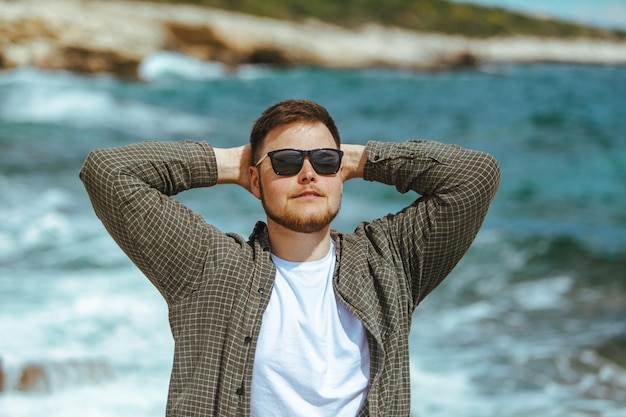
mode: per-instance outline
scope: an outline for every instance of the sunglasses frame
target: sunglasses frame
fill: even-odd
[[[308,157],[311,164],[316,173],[320,175],[333,175],[337,173],[341,167],[341,163],[344,152],[339,149],[331,148],[319,148],[308,150],[304,150],[293,148],[283,148],[266,153],[255,165],[257,168],[268,156],[269,158],[274,172],[280,176],[293,176],[300,172],[304,163],[305,158]],[[275,167],[273,157],[276,153],[284,151],[294,151],[300,154],[301,161],[297,170],[293,173],[283,173]],[[338,155],[337,167],[334,172],[326,173],[320,173],[318,170],[319,167],[314,159],[315,152],[319,152],[320,151],[331,151]]]

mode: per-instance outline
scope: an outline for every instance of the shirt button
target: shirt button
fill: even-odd
[[[258,287],[258,293],[262,295],[264,294],[264,288],[260,287],[259,289]]]
[[[252,337],[251,336],[247,336],[244,338],[244,342],[247,344],[248,344],[252,341]]]
[[[241,396],[241,394],[242,396],[244,392],[244,388],[243,387],[239,387],[236,391],[236,394]]]

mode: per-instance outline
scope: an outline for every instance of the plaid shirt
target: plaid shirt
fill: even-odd
[[[223,233],[186,207],[169,197],[187,189],[214,186],[217,182],[216,158],[209,143],[185,141],[181,142],[145,142],[118,148],[93,150],[88,157],[80,173],[96,213],[117,243],[157,288],[167,301],[171,328],[176,344],[166,412],[168,416],[249,416],[252,373],[255,348],[263,313],[269,299],[275,275],[266,226],[259,221],[248,241],[237,235]],[[447,276],[464,254],[476,236],[498,187],[500,174],[497,162],[488,154],[428,141],[411,141],[403,143],[368,142],[364,180],[394,185],[401,194],[413,189],[419,195],[414,203],[399,212],[371,222],[363,222],[350,235],[332,231],[337,257],[334,284],[336,296],[366,327],[371,353],[371,376],[368,396],[358,416],[408,416],[410,412],[409,336],[412,314],[419,302]]]

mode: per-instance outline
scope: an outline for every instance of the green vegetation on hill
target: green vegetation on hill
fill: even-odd
[[[383,25],[400,27],[418,31],[431,32],[478,37],[485,37],[515,35],[528,35],[565,38],[578,37],[614,39],[626,39],[626,31],[609,31],[560,21],[535,18],[524,14],[510,12],[500,8],[490,8],[467,4],[459,4],[444,0],[353,0],[151,0],[163,3],[182,3],[202,5],[256,15],[282,19],[297,20],[312,18],[346,27],[354,28],[364,24],[375,22]]]

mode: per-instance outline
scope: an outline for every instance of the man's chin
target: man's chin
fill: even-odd
[[[285,228],[298,233],[317,233],[322,231],[330,225],[330,222],[325,220],[316,221],[309,219],[302,221],[285,221],[285,219],[272,219],[276,223],[280,225]]]
[[[292,231],[300,233],[317,233],[327,229],[332,221],[336,216],[338,212],[333,213],[329,212],[323,215],[318,215],[308,216],[306,212],[293,215],[275,216],[268,212],[267,214],[270,219],[281,226]]]

